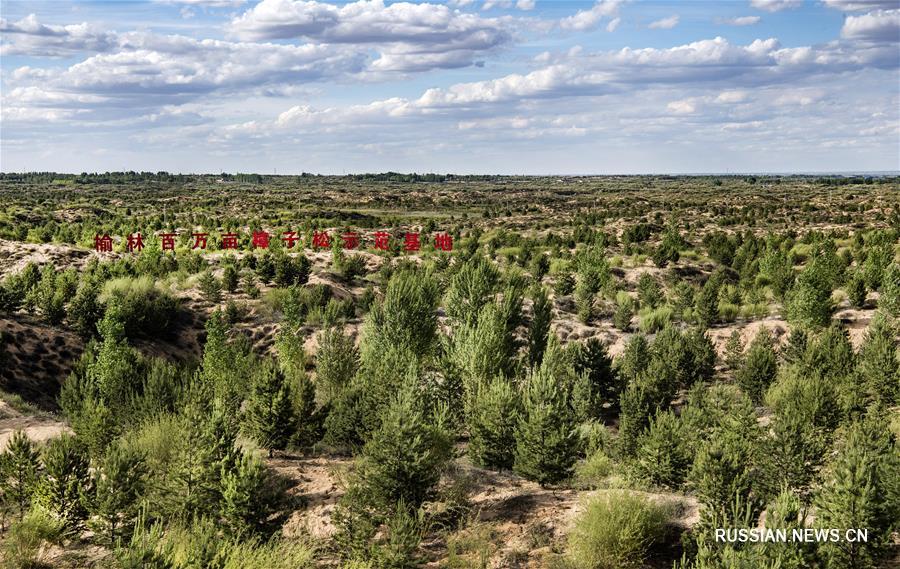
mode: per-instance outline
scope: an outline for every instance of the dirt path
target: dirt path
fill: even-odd
[[[0,399],[0,452],[4,451],[8,441],[16,431],[23,430],[32,441],[41,442],[57,437],[66,432],[70,432],[69,428],[65,423],[52,418],[29,416],[23,414],[11,407],[5,402]]]

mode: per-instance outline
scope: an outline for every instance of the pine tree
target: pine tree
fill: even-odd
[[[451,439],[440,417],[427,417],[413,385],[405,385],[384,409],[379,426],[362,450],[357,479],[362,488],[363,500],[377,510],[384,512],[389,511],[398,501],[402,501],[412,508],[418,508],[431,493],[452,455]]]
[[[495,266],[481,255],[473,255],[451,279],[444,301],[448,316],[458,323],[474,324],[483,306],[489,302],[499,278],[499,274]]]
[[[591,418],[598,418],[605,413],[610,414],[618,409],[620,396],[624,385],[613,368],[613,362],[606,347],[597,337],[589,339],[585,342],[576,345],[574,353],[574,369],[576,373],[585,377],[589,388],[589,404],[588,413]]]
[[[658,282],[651,274],[645,272],[640,275],[638,282],[638,297],[641,307],[656,308],[664,301],[664,296],[661,288]]]
[[[571,384],[560,373],[548,350],[541,366],[533,370],[524,388],[522,413],[516,429],[516,448],[514,469],[523,476],[544,486],[560,482],[570,476],[577,457],[578,440],[576,430],[577,420],[572,407]]]
[[[690,468],[692,459],[686,431],[682,422],[670,411],[659,412],[651,419],[647,429],[638,440],[634,463],[634,467],[638,475],[646,479],[655,485],[676,488],[682,484]]]
[[[318,350],[316,354],[316,387],[321,401],[325,404],[332,402],[349,386],[359,367],[359,353],[351,336],[346,335],[340,330],[336,328],[330,328],[319,333],[318,344]]]
[[[89,339],[97,335],[97,323],[101,318],[102,308],[98,300],[99,288],[87,279],[83,280],[72,300],[69,304],[67,318],[74,330],[85,340]]]
[[[251,388],[244,422],[244,426],[251,437],[272,456],[274,450],[281,450],[285,448],[290,438],[295,421],[294,409],[292,405],[290,387],[281,371],[269,360],[260,365],[252,377]]]
[[[215,304],[220,303],[222,296],[221,294],[222,286],[219,280],[214,276],[210,270],[206,270],[200,277],[198,282],[200,291],[203,297],[208,303]]]
[[[24,432],[20,430],[13,433],[7,444],[6,450],[0,457],[0,497],[7,504],[12,506],[16,513],[17,519],[21,521],[29,508],[36,488],[41,467],[39,454],[34,445]]]
[[[789,322],[800,327],[811,328],[819,328],[827,326],[830,321],[834,307],[831,298],[831,286],[829,276],[821,265],[810,263],[799,275],[796,282],[786,295],[786,315]]]
[[[846,291],[851,305],[856,308],[862,308],[865,304],[867,296],[867,290],[864,277],[858,272],[847,282]]]
[[[777,358],[774,350],[772,337],[767,328],[761,328],[750,345],[743,363],[735,375],[738,384],[754,402],[760,403],[766,391],[773,381],[778,371]]]
[[[886,268],[883,275],[880,289],[879,306],[895,317],[900,316],[900,264],[893,263]]]
[[[230,293],[234,293],[237,289],[239,282],[239,277],[238,272],[234,265],[228,263],[223,270],[222,283],[222,287]]]
[[[44,475],[36,490],[36,497],[41,506],[70,528],[78,528],[86,518],[87,513],[84,507],[85,496],[89,491],[88,459],[87,454],[77,439],[67,434],[59,438],[51,440],[43,450]]]
[[[471,400],[467,413],[467,422],[469,430],[469,452],[475,462],[487,468],[510,469],[514,463],[515,432],[520,413],[520,395],[518,391],[508,379],[498,376],[486,384],[479,386],[475,395]]]
[[[539,286],[534,291],[532,295],[533,305],[533,314],[528,330],[529,362],[531,366],[536,366],[540,364],[545,350],[552,317],[552,304],[545,289]]]
[[[879,401],[889,407],[900,403],[900,361],[897,354],[898,344],[896,326],[880,314],[876,314],[871,323],[861,346],[858,361],[859,374],[866,387],[870,400]]]
[[[725,362],[728,367],[735,372],[743,366],[744,352],[744,344],[739,330],[733,330],[725,346]]]
[[[222,497],[221,514],[232,533],[238,536],[250,536],[265,532],[269,524],[268,519],[276,507],[275,497],[268,487],[269,480],[265,465],[260,459],[251,453],[244,452],[233,470],[224,472],[222,476]]]
[[[119,444],[111,446],[97,468],[92,473],[94,491],[89,501],[91,515],[96,518],[95,527],[105,535],[107,543],[115,546],[119,539],[129,540],[138,514],[139,502],[144,490],[146,471],[144,460],[140,454]]]
[[[890,443],[885,424],[854,424],[849,428],[846,440],[841,446],[828,470],[824,485],[816,497],[816,525],[821,528],[866,528],[869,533],[867,542],[845,540],[820,544],[820,549],[827,569],[866,569],[879,567],[892,531],[900,517],[900,499],[897,494],[897,482],[900,478],[900,462],[895,446]]]

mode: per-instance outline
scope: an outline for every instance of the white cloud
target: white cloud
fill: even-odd
[[[678,15],[673,15],[668,17],[652,22],[648,25],[648,28],[653,29],[671,29],[678,25],[680,19]]]
[[[236,7],[244,4],[247,0],[153,0],[154,2],[164,4],[182,4],[191,6],[219,8],[222,7]]]
[[[482,10],[490,10],[496,8],[504,9],[508,9],[512,7],[512,0],[484,0]]]
[[[678,115],[693,114],[696,110],[696,104],[694,101],[686,99],[686,100],[675,101],[668,103],[667,108],[671,113]]]
[[[775,12],[783,10],[796,8],[802,5],[802,0],[751,0],[750,5],[754,8],[770,12]]]
[[[826,6],[844,11],[866,11],[876,9],[891,9],[897,7],[897,0],[822,0]]]
[[[35,14],[31,14],[15,23],[0,18],[0,36],[3,40],[0,44],[0,54],[5,55],[20,54],[38,56],[63,56],[79,52],[103,52],[116,46],[116,33],[106,32],[87,23],[62,26],[41,24]]]
[[[881,42],[900,42],[900,9],[894,10],[879,10],[859,16],[847,16],[841,30],[841,36],[848,39],[863,40]]]
[[[340,6],[316,1],[292,0],[264,0],[230,22],[229,29],[232,34],[247,40],[303,38],[322,42],[374,46],[382,55],[374,67],[381,71],[411,71],[442,67],[457,67],[471,65],[479,55],[507,44],[512,39],[502,19],[480,17],[475,14],[463,13],[438,4],[414,4],[403,2],[385,5],[383,0],[361,0]]]
[[[758,23],[762,19],[758,16],[742,16],[738,17],[730,18],[718,20],[718,22],[726,25],[737,26],[739,27],[744,26],[754,25]]]
[[[621,22],[621,17],[617,17],[610,20],[606,27],[607,32],[614,32],[619,26]]]
[[[533,10],[536,4],[536,0],[517,0],[516,4],[516,8],[520,10],[527,11]]]
[[[746,101],[748,97],[748,92],[741,90],[731,90],[729,91],[725,91],[719,94],[716,98],[716,102],[728,104],[740,103]]]
[[[586,31],[596,28],[604,17],[616,16],[620,6],[624,3],[623,0],[598,0],[591,9],[581,10],[572,16],[566,17],[560,20],[560,27],[563,29],[577,31]]]

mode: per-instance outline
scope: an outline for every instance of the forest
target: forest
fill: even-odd
[[[0,176],[0,567],[17,568],[472,568],[858,569],[900,566],[900,179],[896,177],[710,176],[515,177],[385,173],[343,176],[193,175],[130,172],[64,175],[51,172]],[[840,529],[840,540],[756,544],[715,539],[721,529]],[[377,230],[392,233],[389,250],[310,247],[312,233]],[[452,234],[453,250],[402,250],[406,231]],[[198,231],[240,233],[238,250],[194,249],[190,235]],[[291,249],[275,238],[267,248],[252,246],[249,233],[296,231],[304,242]],[[130,253],[124,235],[142,233],[146,248]],[[94,251],[97,234],[113,236],[113,252]],[[159,233],[177,232],[175,251],[163,251]],[[847,529],[867,529],[867,541],[843,540]]]

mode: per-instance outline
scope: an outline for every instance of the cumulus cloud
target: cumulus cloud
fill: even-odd
[[[609,32],[614,32],[619,26],[621,22],[621,18],[619,17],[615,17],[617,18],[614,18],[607,24],[606,29]]]
[[[527,11],[533,10],[536,4],[535,0],[517,0],[516,4],[516,8],[520,10]]]
[[[652,22],[648,25],[648,28],[653,29],[671,29],[678,25],[680,19],[678,15],[673,15],[668,17]]]
[[[748,97],[748,92],[741,90],[729,90],[721,93],[716,97],[715,101],[719,103],[731,104],[745,102]]]
[[[741,16],[739,17],[729,18],[717,20],[718,22],[726,25],[737,26],[746,26],[758,24],[761,19],[759,16]]]
[[[796,8],[802,5],[802,0],[751,0],[750,3],[752,7],[769,12],[775,12],[783,10]]]
[[[227,7],[236,7],[244,4],[247,0],[153,0],[154,2],[162,4],[180,4],[192,6],[200,6],[216,8]]]
[[[11,22],[0,18],[0,32],[2,39],[0,46],[0,55],[64,56],[79,52],[102,52],[113,48],[117,42],[115,33],[103,31],[96,27],[85,23],[62,26],[56,25],[46,25],[39,22],[35,14],[31,14],[17,22]]]
[[[480,54],[497,48],[511,41],[511,34],[506,30],[502,20],[452,10],[445,5],[431,4],[394,3],[386,6],[382,0],[361,0],[341,6],[311,0],[265,0],[230,21],[229,31],[240,38],[253,41],[279,39],[302,38],[322,42],[373,46],[382,54],[375,66],[380,71],[411,71],[439,67],[457,67],[471,65]]]
[[[623,0],[598,0],[591,9],[581,10],[575,14],[561,19],[559,24],[562,29],[577,31],[586,31],[596,28],[604,17],[609,17],[616,16],[621,5],[624,3]]]
[[[684,100],[675,101],[668,103],[667,108],[671,113],[678,115],[691,114],[695,112],[697,108],[694,101],[688,99]]]
[[[841,30],[841,36],[848,39],[872,41],[877,42],[900,42],[900,9],[893,10],[879,10],[858,16],[847,16]]]

